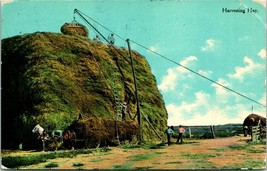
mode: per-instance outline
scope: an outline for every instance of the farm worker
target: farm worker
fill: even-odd
[[[185,131],[185,129],[181,126],[183,125],[179,125],[178,132],[179,136],[178,134],[177,142],[176,142],[178,145],[179,141],[180,139],[181,141],[181,145],[183,143],[182,139],[182,135]]]
[[[124,102],[122,104],[121,102],[122,110],[122,120],[125,120],[126,118],[126,114],[127,104],[128,103]]]
[[[95,42],[99,44],[103,44],[102,43],[98,35],[96,35],[96,37],[92,40]]]
[[[169,147],[171,144],[171,136],[174,132],[172,128],[168,126],[167,130],[165,132],[167,135],[167,139]]]
[[[113,34],[112,33],[109,37],[108,35],[108,39],[111,44],[114,44],[115,43],[115,39]]]

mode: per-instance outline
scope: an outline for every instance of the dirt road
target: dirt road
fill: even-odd
[[[236,137],[221,138],[202,140],[192,140],[186,139],[184,144],[173,144],[165,148],[157,149],[151,149],[135,148],[129,149],[112,147],[110,151],[104,152],[94,152],[90,154],[82,154],[78,155],[74,158],[62,158],[52,159],[44,163],[40,163],[36,165],[22,167],[19,169],[43,169],[49,163],[54,162],[59,165],[54,169],[220,169],[230,169],[253,168],[257,168],[261,169],[265,167],[266,151],[266,146],[263,144],[253,144],[247,145],[248,138],[241,136],[234,136]],[[74,163],[80,163],[80,166],[74,166]]]

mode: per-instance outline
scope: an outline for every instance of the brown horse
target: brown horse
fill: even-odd
[[[73,151],[75,146],[76,140],[76,135],[74,131],[67,130],[63,132],[63,139],[64,147],[68,148],[66,149],[72,149]]]
[[[259,115],[255,114],[251,114],[247,116],[244,121],[243,124],[244,135],[246,136],[245,133],[247,129],[247,133],[252,136],[252,127],[255,126],[259,126],[260,128],[260,133],[266,132],[266,118],[263,117]]]

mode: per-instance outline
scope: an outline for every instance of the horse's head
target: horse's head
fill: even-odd
[[[33,128],[32,132],[35,133],[37,132],[41,135],[43,133],[44,129],[38,124]]]

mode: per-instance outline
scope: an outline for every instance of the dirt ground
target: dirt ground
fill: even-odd
[[[173,144],[165,148],[159,149],[146,149],[140,148],[126,149],[115,147],[111,147],[111,150],[106,152],[94,152],[90,154],[80,154],[73,158],[63,158],[51,159],[44,163],[40,163],[36,165],[32,165],[19,168],[20,169],[44,169],[46,164],[53,162],[58,163],[58,166],[53,169],[239,169],[252,168],[261,169],[265,167],[266,157],[266,145],[255,145],[244,148],[231,148],[229,147],[235,145],[239,147],[245,144],[248,138],[241,136],[234,136],[234,137],[199,140],[184,139],[184,144]],[[11,155],[25,155],[31,152],[21,152],[19,153],[14,153]],[[82,163],[84,166],[73,166],[74,162]],[[49,153],[47,152],[37,152],[40,153]],[[174,138],[172,141],[175,142]]]

